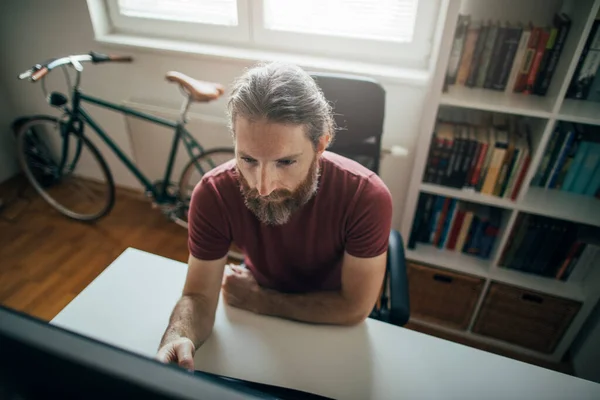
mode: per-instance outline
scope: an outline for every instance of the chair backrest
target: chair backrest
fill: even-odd
[[[383,127],[385,103],[385,91],[381,85],[372,79],[360,76],[310,72],[310,74],[322,90],[327,100],[332,103],[335,121],[338,128],[334,142],[330,146],[328,150],[353,159],[378,174],[379,170],[381,146],[381,139],[383,132]]]

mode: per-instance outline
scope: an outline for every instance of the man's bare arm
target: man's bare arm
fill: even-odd
[[[194,346],[193,351],[203,344],[212,332],[226,258],[226,256],[218,260],[210,261],[200,260],[190,255],[188,263],[188,269],[183,292],[170,317],[169,324],[162,338],[159,353],[159,358],[167,358],[163,361],[177,361],[172,358],[177,358],[174,350],[170,352],[166,351],[161,352],[169,343],[173,343],[183,338],[190,339]]]
[[[262,288],[255,285],[250,296],[237,295],[236,282],[232,282],[230,290],[226,290],[226,298],[230,304],[259,313],[313,323],[351,325],[359,323],[368,317],[376,301],[377,296],[380,291],[385,271],[387,253],[371,258],[358,258],[345,253],[342,268],[342,290],[334,292],[318,292],[306,294],[288,294]],[[241,276],[239,280],[246,279],[241,275],[250,271],[243,272],[237,271],[233,276]]]

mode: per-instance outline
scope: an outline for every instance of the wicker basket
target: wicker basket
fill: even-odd
[[[411,314],[416,319],[435,323],[462,330],[467,329],[474,309],[484,283],[483,279],[413,263],[408,263],[408,272]]]
[[[544,353],[552,353],[571,322],[581,307],[581,303],[565,299],[550,296],[494,282],[491,284],[472,332],[498,339]]]

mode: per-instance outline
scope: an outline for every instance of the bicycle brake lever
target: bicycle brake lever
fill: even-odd
[[[83,71],[83,67],[81,63],[77,60],[75,58],[71,57],[70,59],[71,63],[78,72],[79,72]]]

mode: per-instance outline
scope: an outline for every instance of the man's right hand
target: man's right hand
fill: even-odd
[[[194,369],[194,359],[195,347],[193,342],[189,338],[183,337],[178,338],[163,344],[163,345],[159,350],[156,357],[158,360],[164,363],[176,363],[181,367],[193,371]]]
[[[197,259],[190,254],[188,262],[188,269],[186,279],[181,296],[174,309],[169,320],[169,324],[161,340],[159,349],[156,356],[159,361],[166,363],[173,363],[189,370],[194,370],[194,353],[210,335],[214,324],[215,316],[227,255],[223,256],[221,259],[208,261]]]

